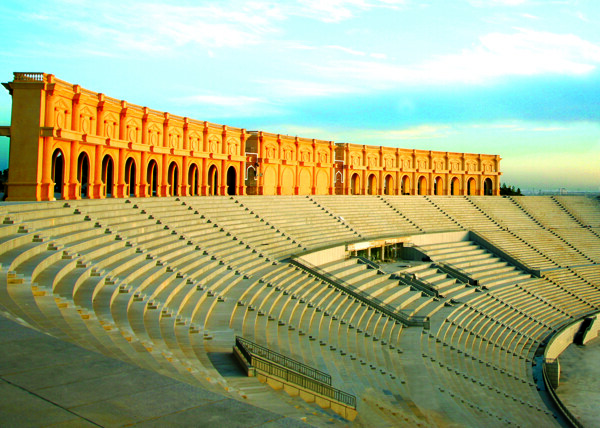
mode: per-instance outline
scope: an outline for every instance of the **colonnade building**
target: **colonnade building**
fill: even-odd
[[[3,83],[13,97],[11,126],[0,126],[0,136],[10,136],[8,201],[123,197],[237,195],[499,195],[500,181],[500,156],[494,155],[417,150],[343,143],[246,130],[178,116],[131,104],[58,79],[50,73],[14,73],[13,82]]]

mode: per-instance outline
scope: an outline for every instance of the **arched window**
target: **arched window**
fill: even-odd
[[[158,184],[158,168],[157,164],[155,160],[151,160],[148,165],[147,174],[147,181],[149,188],[149,196],[157,196]]]
[[[211,165],[208,172],[209,196],[210,195],[217,195],[218,193],[218,171],[216,166],[215,165]]]
[[[179,196],[179,178],[178,167],[177,163],[173,161],[169,166],[168,173],[169,196]]]
[[[102,161],[102,175],[101,173],[102,182],[104,185],[103,195],[106,197],[112,197],[113,195],[114,170],[112,158],[108,155],[105,155]]]
[[[421,195],[425,195],[428,193],[427,190],[427,181],[426,177],[422,176],[419,178],[418,185],[418,194]]]
[[[491,179],[490,178],[486,178],[484,181],[484,195],[493,195],[493,184]]]
[[[467,195],[475,195],[477,190],[476,187],[476,183],[474,178],[469,178],[467,182]]]
[[[460,182],[458,178],[457,177],[453,177],[451,181],[451,194],[454,195],[460,195]]]
[[[230,166],[227,171],[227,194],[230,195],[235,195],[236,193],[236,169],[232,166]]]
[[[435,178],[434,187],[434,194],[437,195],[443,195],[443,182],[442,178],[438,176],[438,177]]]
[[[53,153],[52,158],[52,169],[51,176],[54,183],[54,188],[53,190],[55,199],[60,199],[63,197],[64,179],[64,157],[60,149],[56,149]]]
[[[368,178],[368,189],[367,194],[371,195],[375,195],[377,192],[377,180],[375,174],[371,174]]]
[[[384,194],[387,195],[392,195],[394,192],[394,186],[393,177],[389,174],[385,177],[384,186]]]
[[[131,197],[136,197],[136,169],[135,160],[132,158],[128,158],[125,165],[125,177],[126,187],[125,194]]]
[[[189,169],[188,176],[188,185],[190,186],[189,193],[192,196],[196,196],[199,194],[198,191],[198,185],[199,177],[198,166],[195,164],[191,164]]]
[[[80,197],[85,198],[89,197],[89,162],[87,154],[83,152],[78,156],[77,173],[77,179],[79,183],[80,187],[79,189]]]
[[[411,194],[410,185],[410,180],[409,176],[406,175],[402,177],[401,186],[401,194],[405,195],[409,195]]]
[[[351,194],[356,195],[361,193],[360,190],[360,177],[358,173],[354,173],[351,178]]]

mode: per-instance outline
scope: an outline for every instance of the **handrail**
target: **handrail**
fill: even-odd
[[[330,398],[356,409],[356,397],[353,395],[317,381],[308,377],[271,362],[258,356],[252,355],[252,360],[251,364],[258,370],[278,377],[291,383],[315,392],[320,395]]]
[[[31,81],[42,82],[44,78],[44,73],[38,72],[14,72],[13,75],[13,80],[16,81]]]
[[[415,326],[421,327],[429,329],[429,317],[425,316],[414,316],[408,315],[402,311],[394,308],[386,304],[382,301],[367,294],[357,289],[349,284],[309,263],[303,260],[301,261],[297,258],[291,258],[290,263],[329,284],[337,288],[378,311],[390,317],[408,327]]]
[[[236,336],[236,347],[242,354],[249,364],[257,370],[268,374],[273,375],[290,383],[312,391],[320,395],[327,397],[356,409],[356,397],[350,394],[331,386],[331,376],[318,370],[305,365],[266,348],[240,336]],[[290,361],[295,364],[291,367],[287,365]],[[301,367],[302,371],[296,370],[297,367]],[[319,378],[325,379],[324,383]],[[315,373],[319,375],[315,377]]]
[[[250,341],[240,336],[236,336],[236,343],[239,347],[244,349],[249,354],[267,359],[279,365],[326,384],[331,386],[331,376],[328,374],[306,365],[269,349],[265,347]]]
[[[475,286],[479,284],[478,280],[472,277],[464,270],[456,267],[444,262],[435,261],[431,263],[440,270],[449,275],[465,283]]]
[[[362,256],[357,256],[356,258],[361,262],[365,264],[366,264],[374,269],[379,270],[380,268],[380,266],[376,263]]]
[[[400,273],[400,277],[406,282],[410,285],[416,287],[421,291],[433,297],[440,297],[439,291],[430,283],[421,279],[417,278],[415,274],[407,273]]]

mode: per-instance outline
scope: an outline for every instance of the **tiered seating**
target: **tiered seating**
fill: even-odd
[[[357,240],[359,236],[352,228],[319,206],[307,197],[293,196],[256,197],[248,196],[243,197],[239,196],[235,199],[244,207],[248,207],[250,213],[256,215],[268,222],[278,230],[306,249],[317,248],[322,245],[323,238],[325,235],[330,245],[337,243],[350,242]]]
[[[516,202],[538,220],[542,225],[564,241],[571,247],[583,256],[587,261],[600,262],[600,244],[598,241],[598,236],[586,228],[578,221],[574,215],[569,212],[554,199],[550,198],[536,197],[515,197]]]
[[[588,197],[576,196],[555,196],[551,198],[554,200],[567,211],[581,224],[592,229],[597,233],[600,229],[600,204],[596,198],[594,199]]]
[[[329,211],[335,215],[342,218],[355,230],[364,238],[371,238],[389,236],[398,236],[419,233],[419,229],[409,220],[400,213],[388,206],[382,199],[377,196],[313,196],[312,199]]]
[[[384,200],[400,214],[407,218],[418,227],[421,231],[426,233],[447,231],[452,230],[460,230],[461,228],[446,214],[440,210],[433,207],[431,202],[422,196],[380,196]]]
[[[551,198],[522,209],[507,198],[459,197],[260,197],[162,198],[0,205],[0,310],[27,324],[65,340],[214,391],[227,391],[235,398],[318,425],[345,423],[334,413],[266,388],[254,380],[226,374],[234,335],[239,334],[331,374],[337,387],[358,396],[358,422],[367,425],[454,425],[489,426],[501,424],[557,426],[556,422],[540,397],[532,378],[532,357],[541,341],[565,323],[599,309],[600,266],[583,256],[584,246],[597,245],[592,225],[597,207],[586,200],[556,204]],[[342,291],[285,262],[287,257],[309,250],[365,239],[459,229],[475,230],[529,266],[551,268],[535,279],[470,241],[439,243],[419,246],[433,262],[443,262],[478,280],[480,287],[465,286],[428,262],[398,269],[398,274],[414,274],[419,283],[412,288],[353,259],[332,261],[319,267],[351,286],[409,314],[430,317],[430,329],[406,327]],[[424,285],[440,294],[438,299],[423,293]],[[561,250],[574,240],[579,251]],[[578,211],[572,219],[564,209]]]

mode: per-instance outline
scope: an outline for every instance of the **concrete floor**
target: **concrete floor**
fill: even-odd
[[[84,349],[33,330],[0,316],[0,427],[55,427],[130,426],[151,427],[175,426],[280,427],[303,427],[308,425],[296,420],[166,377]]]
[[[571,345],[560,355],[561,375],[560,382],[557,392],[561,400],[585,427],[600,427],[600,338],[596,338],[584,346]]]

